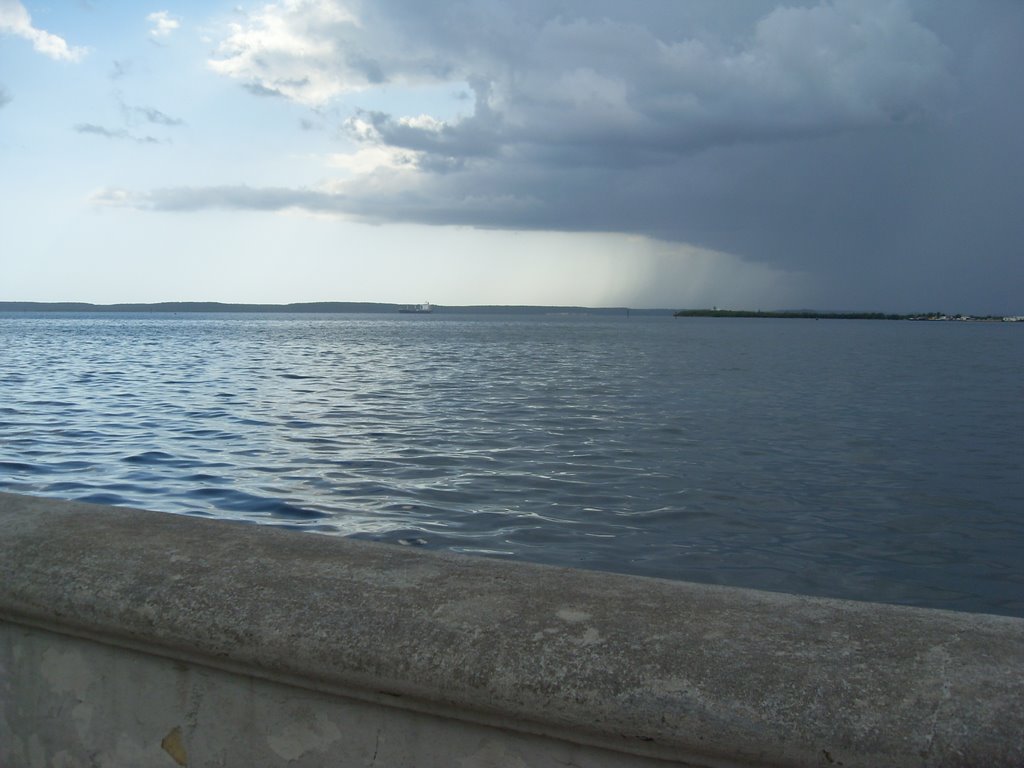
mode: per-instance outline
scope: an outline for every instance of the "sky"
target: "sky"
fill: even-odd
[[[124,0],[0,0],[0,301],[187,301],[257,302],[358,301],[609,306],[1024,313],[1024,4],[1018,0],[675,0],[282,0],[278,2],[128,2]]]

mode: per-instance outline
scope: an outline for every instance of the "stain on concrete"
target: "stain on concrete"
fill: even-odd
[[[290,761],[297,760],[312,752],[323,752],[337,744],[342,737],[341,731],[324,713],[311,711],[300,717],[294,711],[289,713],[291,717],[267,735],[267,744],[278,757]]]
[[[183,767],[188,765],[188,755],[182,739],[182,732],[180,727],[176,726],[167,734],[161,742],[161,747],[178,765]]]
[[[601,636],[598,630],[593,627],[588,627],[584,632],[582,637],[577,639],[574,641],[577,645],[584,646],[596,645],[602,642]]]
[[[63,652],[56,649],[48,649],[42,654],[40,674],[47,682],[51,691],[57,694],[69,694],[81,701],[87,698],[89,688],[96,682],[96,678],[85,658],[78,652]]]
[[[530,768],[530,764],[513,748],[496,740],[486,740],[478,750],[458,761],[459,768]]]
[[[586,621],[591,618],[591,614],[584,611],[572,608],[562,608],[555,613],[561,620],[571,623],[578,623]]]

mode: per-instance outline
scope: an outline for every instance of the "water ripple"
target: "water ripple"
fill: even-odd
[[[1024,519],[1024,404],[1016,371],[1024,354],[1024,329],[1010,326],[772,321],[697,321],[664,319],[381,317],[7,315],[0,322],[0,490],[213,516],[391,543],[680,579],[1024,616]]]

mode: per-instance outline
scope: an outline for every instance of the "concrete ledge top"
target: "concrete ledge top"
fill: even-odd
[[[699,765],[1002,766],[1024,765],[1024,620],[786,595],[457,556],[201,518],[0,494],[0,618],[353,696]]]

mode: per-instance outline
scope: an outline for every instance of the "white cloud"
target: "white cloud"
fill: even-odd
[[[402,169],[411,170],[416,162],[416,156],[412,153],[381,146],[369,146],[363,147],[352,153],[337,153],[330,155],[327,159],[327,166],[343,170],[358,175],[365,175],[381,169],[397,170]]]
[[[340,4],[329,0],[286,0],[282,3],[268,5],[245,17],[243,22],[231,24],[229,35],[218,46],[217,57],[208,63],[213,71],[238,80],[259,91],[275,93],[310,106],[320,105],[337,95],[363,86],[369,81],[365,73],[360,74],[348,45],[355,39],[359,26],[356,17]]]
[[[181,187],[157,189],[142,194],[119,188],[102,188],[93,192],[89,199],[92,203],[105,206],[128,207],[165,211],[194,211],[208,209],[277,211],[299,208],[315,212],[341,212],[341,196],[315,189],[256,188],[243,185],[239,186],[205,187]]]
[[[437,133],[441,132],[444,128],[446,123],[426,114],[422,114],[417,116],[409,116],[400,118],[399,123],[404,126],[410,127],[418,130]]]
[[[151,24],[150,35],[154,38],[161,39],[169,36],[180,28],[180,20],[171,16],[168,11],[159,11],[148,14],[146,18]]]
[[[87,48],[70,46],[63,38],[33,26],[30,14],[18,0],[0,0],[0,33],[4,32],[16,35],[31,42],[35,50],[55,60],[78,61],[86,55]]]
[[[117,188],[100,188],[91,193],[88,198],[89,202],[95,205],[115,207],[130,206],[132,202],[132,193],[126,190]]]

